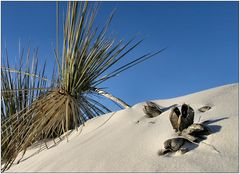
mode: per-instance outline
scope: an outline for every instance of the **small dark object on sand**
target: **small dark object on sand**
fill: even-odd
[[[211,106],[204,106],[200,108],[197,110],[200,112],[205,112],[211,109]]]
[[[179,129],[180,131],[186,128],[192,124],[193,124],[194,120],[194,112],[193,108],[186,104],[183,104],[181,108],[182,116],[182,120],[180,122]]]
[[[171,112],[169,118],[170,116],[170,121],[174,130],[177,132],[177,131],[181,131],[180,132],[185,129],[192,124],[193,124],[194,118],[194,111],[189,105],[185,104],[183,104],[181,108],[181,113],[180,111],[177,107],[173,108]]]
[[[148,101],[148,102],[145,103],[148,105],[144,105],[144,106],[143,110],[145,114],[151,118],[155,117],[159,115],[163,112],[157,104],[153,102]]]
[[[164,142],[164,149],[162,149],[157,153],[160,155],[164,155],[170,152],[174,152],[178,151],[182,154],[187,152],[187,149],[186,148],[182,148],[182,147],[184,144],[186,140],[183,138],[179,137],[177,138],[173,138],[169,139]]]
[[[158,155],[161,155],[159,156],[164,155],[168,153],[172,151],[168,149],[162,149],[158,151]]]
[[[184,144],[185,140],[184,138],[173,138],[166,140],[164,143],[164,147],[165,149],[169,149],[171,151],[175,151],[179,150],[182,145]]]
[[[173,128],[177,133],[178,130],[178,121],[180,114],[181,116],[180,110],[176,107],[174,108],[173,108],[171,112],[169,117],[171,124]]]
[[[197,141],[197,138],[207,135],[211,134],[211,130],[206,126],[203,124],[197,123],[193,123],[195,124],[190,125],[188,128],[183,130],[180,134],[184,136],[184,135],[188,135],[193,136]]]

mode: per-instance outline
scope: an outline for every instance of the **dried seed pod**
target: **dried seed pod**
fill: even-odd
[[[153,102],[149,102],[149,100],[146,104],[148,105],[144,105],[143,110],[146,115],[152,118],[157,116],[161,114],[163,112],[157,104]]]
[[[178,138],[173,138],[169,139],[164,142],[164,148],[167,149],[172,150],[170,151],[175,151],[179,150],[181,146],[185,143],[185,139],[184,138],[176,137]]]
[[[178,108],[176,107],[174,108],[173,108],[169,116],[170,121],[173,128],[177,133],[178,130],[178,120],[181,113],[180,112]]]
[[[199,138],[205,135],[208,135],[212,132],[207,127],[202,124],[198,123],[195,123],[191,125],[187,128],[182,131],[179,135],[183,136],[183,137],[192,142],[196,142],[198,139]]]
[[[211,109],[211,106],[204,106],[200,108],[197,110],[200,112],[205,112]]]
[[[182,114],[181,120],[179,124],[179,127],[180,131],[181,131],[189,126],[193,124],[194,120],[194,112],[193,108],[186,104],[183,104],[181,108],[181,116]]]
[[[191,125],[187,128],[187,130],[188,134],[195,135],[207,135],[211,133],[210,129],[206,126],[203,124],[199,123],[195,123]]]

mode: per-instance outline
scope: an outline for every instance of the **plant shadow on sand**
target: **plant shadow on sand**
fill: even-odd
[[[35,151],[35,152],[28,156],[24,158],[21,157],[21,158],[17,160],[16,164],[20,164],[18,163],[25,161],[30,158],[34,156],[39,154],[41,152],[47,149],[47,150],[52,148],[56,146],[60,143],[66,139],[63,138],[58,138],[58,139],[57,142],[55,141],[55,143],[50,145],[49,147],[47,144],[52,141],[53,142],[54,142],[53,139],[50,139],[45,141],[43,140],[32,145],[32,147],[28,149],[38,149],[36,150]],[[91,133],[103,126],[114,116],[116,112],[113,112],[110,116],[109,118],[96,128],[89,132],[87,134]],[[74,131],[72,130],[67,134],[69,135]],[[82,130],[83,127],[82,127],[79,133],[79,135],[81,134]],[[57,138],[55,139],[56,140]]]
[[[17,165],[18,164],[24,161],[25,161],[30,158],[34,156],[39,154],[41,152],[47,149],[47,150],[52,148],[56,146],[65,139],[60,139],[56,142],[54,144],[48,145],[46,144],[49,142],[54,140],[51,139],[46,141],[43,140],[39,142],[37,142],[30,147],[29,150],[31,149],[35,149],[33,153],[28,156],[27,155],[24,159],[23,157],[25,156],[23,156],[19,159],[17,160],[15,164]]]
[[[199,138],[199,139],[196,144],[190,142],[186,142],[183,146],[184,148],[188,148],[188,152],[195,149],[202,143],[206,145],[211,146],[212,149],[218,152],[219,152],[213,145],[205,143],[205,142],[203,143],[202,141],[207,139],[207,136],[211,135],[215,133],[220,132],[220,131],[222,127],[223,126],[217,125],[212,125],[210,124],[215,123],[229,118],[227,117],[223,117],[218,119],[214,119],[208,120],[203,122],[202,124],[207,127],[210,131],[210,134],[208,135],[204,135],[200,137]]]
[[[229,118],[230,117],[224,117],[222,118],[211,120],[204,121],[202,124],[203,124],[209,128],[211,132],[211,134],[213,134],[220,131],[221,130],[221,126],[217,125],[208,125],[210,124],[218,122]]]
[[[214,151],[220,154],[220,152],[214,145],[203,142],[203,141],[207,139],[207,136],[209,136],[215,133],[220,132],[222,126],[218,125],[212,125],[210,124],[214,123],[230,118],[228,117],[221,117],[223,118],[207,120],[201,123],[209,129],[210,133],[209,135],[203,135],[199,137],[197,142],[194,143],[186,140],[186,141],[182,147],[182,148],[187,149],[187,153],[199,147],[200,144],[203,144],[207,146],[213,150]],[[176,152],[170,152],[166,154],[165,157],[171,157],[176,155],[178,153]]]
[[[174,104],[172,105],[167,107],[163,107],[161,108],[163,112],[164,112],[170,109],[178,106],[178,104]]]

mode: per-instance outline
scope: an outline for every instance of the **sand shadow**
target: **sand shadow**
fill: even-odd
[[[21,158],[17,160],[15,164],[17,165],[18,164],[24,161],[25,161],[30,158],[34,156],[47,149],[48,150],[56,146],[65,139],[61,138],[58,138],[60,139],[57,141],[53,141],[53,139],[46,141],[43,140],[43,141],[37,143],[31,147],[31,149],[34,148],[36,149],[36,151],[30,155],[28,157],[24,158],[25,154],[25,152],[23,153]],[[51,141],[55,142],[51,145],[47,145],[48,141],[49,142]]]
[[[164,108],[159,106],[161,108],[162,112],[164,112],[174,107],[177,107],[178,105],[179,104],[174,104],[170,106]]]
[[[217,119],[213,119],[207,120],[202,122],[202,124],[207,125],[217,122],[221,121],[222,120],[228,119],[230,117],[224,117]]]
[[[190,142],[185,142],[185,145],[184,143],[183,147],[188,149],[187,153],[188,152],[191,151],[195,149],[200,145],[198,144],[194,144]]]
[[[220,131],[221,130],[221,126],[217,125],[209,125],[211,126],[207,126],[210,130],[211,133],[209,134],[213,134]]]
[[[38,141],[34,143],[29,147],[26,150],[26,151],[21,152],[18,154],[23,156],[19,157],[21,158],[17,160],[15,164],[17,165],[18,164],[34,156],[47,149],[48,150],[56,146],[64,140],[66,140],[68,143],[68,136],[75,130],[69,130],[69,132],[66,132],[64,136],[64,134],[59,137],[53,138],[43,139]],[[25,154],[27,150],[31,150],[29,149],[36,149],[36,151],[35,151],[27,157],[25,157]],[[52,142],[52,144],[49,144],[47,143]]]
[[[220,132],[220,131],[222,127],[223,126],[217,125],[208,125],[210,124],[218,122],[229,118],[230,117],[221,117],[223,118],[215,119],[207,120],[202,123],[208,130],[209,132],[209,134],[205,134],[198,136],[198,142],[197,140],[196,144],[191,142],[186,142],[184,145],[184,147],[188,148],[188,152],[195,149],[200,145],[202,141],[207,139],[208,136],[218,132]],[[203,144],[210,146],[214,149],[215,147],[209,144],[205,143]],[[217,151],[216,148],[215,150]]]
[[[68,142],[68,138],[64,137],[60,138],[62,137],[57,137],[58,139],[59,140],[55,141],[52,139],[44,141],[45,140],[39,141],[41,142],[37,142],[30,148],[36,148],[37,150],[33,153],[27,157],[25,159],[24,157],[25,153],[23,153],[23,155],[18,161],[17,159],[16,165],[34,156],[47,149],[48,150],[56,146],[61,142],[64,140],[67,140]],[[87,133],[88,134],[98,129],[103,126],[114,116],[116,112],[113,112],[111,116],[99,126],[93,130]],[[53,141],[54,143],[52,145],[48,146],[47,144],[49,141]],[[67,137],[68,136],[75,130],[71,130],[67,133]],[[82,130],[83,127],[82,127],[79,133],[79,135],[81,134]]]

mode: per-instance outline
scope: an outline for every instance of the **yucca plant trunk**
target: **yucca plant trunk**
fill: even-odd
[[[101,95],[119,104],[125,108],[130,108],[131,106],[127,104],[127,103],[120,99],[114,96],[107,92],[100,89],[95,89],[96,92]]]

